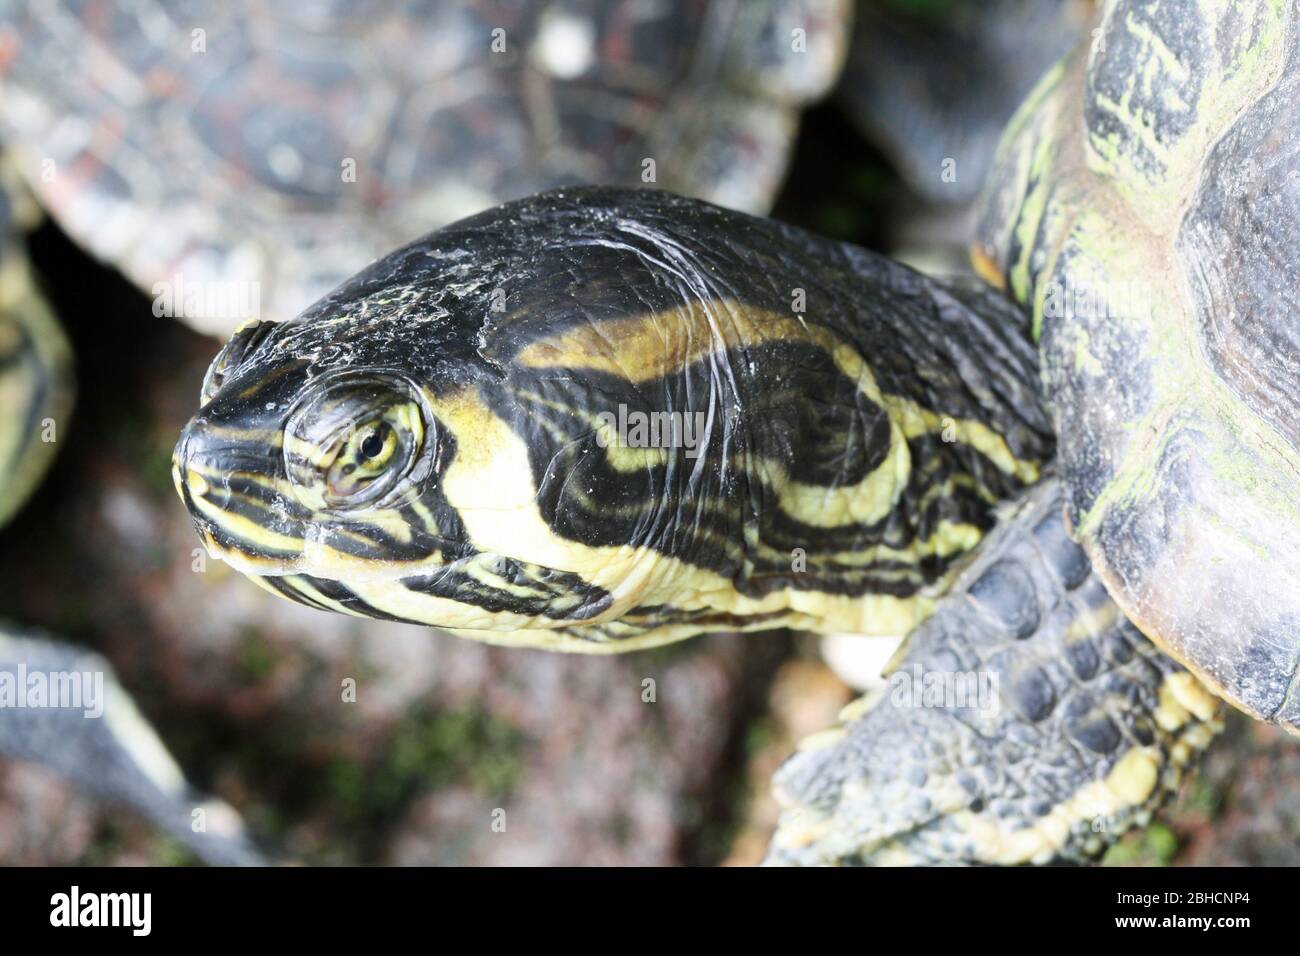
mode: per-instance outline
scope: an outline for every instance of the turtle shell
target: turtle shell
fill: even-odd
[[[749,210],[766,209],[782,175],[800,104],[822,93],[837,75],[846,41],[848,0],[778,0],[741,4],[703,0],[596,2],[330,2],[232,5],[191,1],[163,6],[71,1],[13,8],[0,22],[0,128],[35,191],[68,233],[156,296],[155,312],[174,314],[223,337],[248,318],[287,319],[376,256],[426,231],[500,201],[576,182],[647,183]]]
[[[1300,7],[1258,0],[1202,5],[1194,16],[1179,5],[1122,0],[1111,4],[1099,34],[1045,80],[1014,121],[985,200],[975,264],[1032,306],[1058,438],[1069,521],[1122,608],[1146,633],[1237,706],[1257,717],[1300,730],[1300,327],[1300,112]]]

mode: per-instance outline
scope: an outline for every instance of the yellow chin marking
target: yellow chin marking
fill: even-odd
[[[350,590],[372,607],[394,616],[448,629],[467,628],[465,636],[492,643],[554,648],[593,653],[635,650],[685,639],[710,630],[747,631],[785,627],[816,632],[846,630],[867,634],[890,634],[909,629],[933,611],[933,600],[925,596],[902,599],[887,595],[868,595],[858,598],[799,591],[775,593],[757,601],[738,594],[718,576],[670,561],[679,574],[691,574],[719,582],[715,591],[697,590],[679,599],[673,607],[685,611],[696,610],[755,617],[753,621],[736,620],[721,627],[684,622],[660,625],[645,633],[597,641],[554,634],[559,629],[580,629],[616,622],[631,607],[655,601],[652,591],[644,601],[633,596],[615,580],[597,584],[616,594],[612,609],[586,620],[572,621],[500,611],[489,611],[474,605],[410,590],[394,578],[346,579]]]
[[[229,535],[253,546],[292,553],[301,553],[304,544],[301,539],[279,534],[239,514],[220,508],[193,491],[191,497],[197,511]],[[261,564],[277,569],[284,567],[284,562],[279,560],[271,561],[249,557],[225,548],[218,548],[219,556],[238,569],[243,570],[235,558],[251,567]],[[189,480],[205,481],[200,477],[192,473]]]
[[[645,650],[677,642],[698,635],[698,629],[689,625],[672,625],[657,628],[649,632],[615,640],[590,640],[562,630],[523,628],[505,631],[448,627],[441,629],[458,637],[496,646],[519,647],[565,653],[592,655],[609,655]],[[747,627],[728,628],[729,631],[749,631],[772,626],[766,624]]]
[[[193,469],[188,470],[186,483],[194,496],[203,496],[209,493],[211,487],[208,481],[198,472]]]

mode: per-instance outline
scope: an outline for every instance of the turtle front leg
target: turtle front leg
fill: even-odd
[[[989,537],[977,558],[930,618],[912,632],[890,669],[887,687],[846,707],[840,726],[809,738],[776,774],[775,788],[784,808],[766,862],[777,865],[861,864],[890,865],[1042,863],[1094,859],[1131,827],[1144,825],[1195,766],[1201,753],[1221,728],[1218,700],[1176,661],[1159,651],[1119,610],[1064,527],[1059,482],[1049,478],[1034,489]]]

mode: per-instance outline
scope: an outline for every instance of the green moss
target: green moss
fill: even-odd
[[[819,231],[828,236],[839,238],[852,236],[858,233],[862,227],[862,220],[854,210],[845,206],[825,206],[818,210],[815,219],[815,224]]]
[[[525,739],[514,727],[485,711],[461,711],[413,715],[400,725],[373,785],[376,794],[397,797],[438,778],[461,777],[485,794],[504,796],[513,788],[522,768],[521,752]]]
[[[778,741],[778,733],[775,721],[770,716],[766,715],[751,722],[747,727],[744,747],[747,761],[751,760]]]
[[[350,864],[375,862],[380,857],[394,826],[400,823],[410,803],[423,794],[454,786],[467,786],[482,794],[489,805],[505,805],[523,770],[527,737],[512,725],[478,708],[447,710],[424,707],[406,713],[386,737],[370,746],[340,754],[328,729],[306,726],[263,727],[258,733],[239,732],[221,769],[197,776],[234,775],[255,799],[241,801],[240,809],[250,829],[282,847],[287,855],[315,864]],[[210,745],[206,754],[221,749]]]
[[[274,672],[277,661],[277,654],[274,647],[258,629],[250,627],[241,632],[236,653],[236,666],[241,679],[250,683],[257,683],[265,680]]]
[[[891,177],[885,169],[878,165],[870,164],[855,167],[850,176],[850,185],[855,195],[864,201],[871,202],[878,201],[894,187]]]
[[[135,402],[119,398],[96,411],[100,422],[86,421],[87,430],[94,429],[109,437],[108,445],[119,459],[144,479],[150,493],[157,500],[170,500],[176,498],[171,475],[171,461],[176,435],[169,431],[151,427]]]
[[[406,807],[419,795],[455,784],[467,785],[485,796],[489,802],[504,803],[522,773],[526,737],[511,725],[481,710],[434,711],[426,709],[409,713],[399,723],[387,743],[373,759],[344,755],[296,772],[297,792],[274,802],[281,808],[289,806],[288,818],[298,820],[306,816],[323,816],[331,821],[330,829],[348,833],[347,852],[364,861],[376,855],[393,824],[401,819]]]
[[[1198,777],[1191,785],[1186,795],[1183,799],[1181,809],[1187,810],[1202,814],[1208,819],[1212,820],[1218,817],[1222,809],[1222,796],[1209,780]]]
[[[143,849],[150,865],[157,866],[194,866],[199,862],[196,856],[180,842],[168,834],[155,830],[143,844],[141,840],[148,825],[142,821],[133,818],[119,822],[107,818],[97,829],[93,840],[77,863],[84,866],[107,866],[119,863],[121,855],[130,850],[138,851]]]
[[[345,805],[357,805],[363,802],[366,796],[366,769],[360,762],[352,759],[341,758],[328,765],[326,772],[327,778],[327,787],[331,797]]]
[[[1146,829],[1129,835],[1112,847],[1105,855],[1102,862],[1109,866],[1168,866],[1177,853],[1179,847],[1177,838],[1173,831],[1163,824],[1155,823]]]

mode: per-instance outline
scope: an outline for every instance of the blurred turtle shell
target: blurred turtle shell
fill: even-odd
[[[224,337],[247,318],[289,318],[374,257],[437,226],[504,200],[576,182],[647,183],[745,210],[765,212],[782,177],[800,106],[829,89],[840,69],[848,32],[849,0],[668,0],[381,3],[325,0],[297,4],[56,0],[9,8],[0,19],[0,134],[11,145],[23,175],[65,231],[155,296],[155,313],[181,316],[198,329]]]

